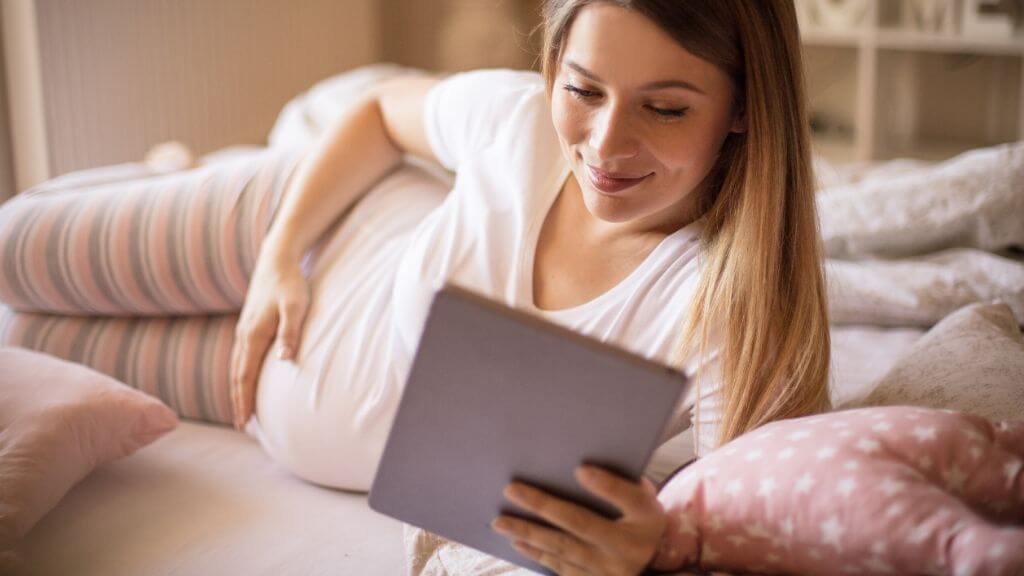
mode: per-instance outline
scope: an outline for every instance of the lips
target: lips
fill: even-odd
[[[589,165],[587,165],[588,172],[591,183],[597,190],[609,194],[621,191],[636,185],[650,175],[636,176],[623,173],[606,172]]]

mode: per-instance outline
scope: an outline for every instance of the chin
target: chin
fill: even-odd
[[[634,215],[631,210],[626,210],[624,199],[607,197],[596,191],[588,188],[584,188],[584,204],[591,215],[603,221],[611,223],[623,223],[632,220]]]

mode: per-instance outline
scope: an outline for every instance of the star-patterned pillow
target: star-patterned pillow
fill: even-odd
[[[678,570],[685,567],[770,574],[1021,574],[1024,564],[1024,421],[994,423],[966,413],[903,406],[856,409],[770,423],[738,438],[687,467],[665,484],[658,496],[669,515],[669,524],[652,567],[658,570]]]

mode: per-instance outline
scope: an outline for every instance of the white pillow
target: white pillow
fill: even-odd
[[[952,247],[971,247],[992,251],[1012,246],[1024,246],[1024,141],[968,151],[950,160],[917,170],[897,171],[891,178],[869,178],[857,183],[825,189],[817,195],[823,237],[828,256],[840,258],[854,258],[870,256],[894,257],[925,253]]]
[[[890,261],[874,260],[854,261],[828,260],[827,269],[830,321],[834,324],[846,325],[907,326],[931,327],[958,309],[973,303],[1001,300],[1011,307],[1020,323],[1024,323],[1024,263],[974,249],[955,249],[921,257]]]
[[[950,315],[918,340],[907,355],[901,358],[860,405],[909,405],[969,412],[994,421],[1020,419],[1024,413],[1024,341],[1018,323],[1009,307],[1002,303],[970,305]]]

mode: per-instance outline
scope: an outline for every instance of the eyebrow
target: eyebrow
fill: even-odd
[[[649,83],[641,87],[642,90],[655,90],[665,88],[681,88],[696,92],[706,96],[705,92],[692,83],[681,80],[662,80]],[[565,65],[579,73],[585,77],[595,82],[603,83],[596,75],[579,64],[571,60],[566,60]]]

